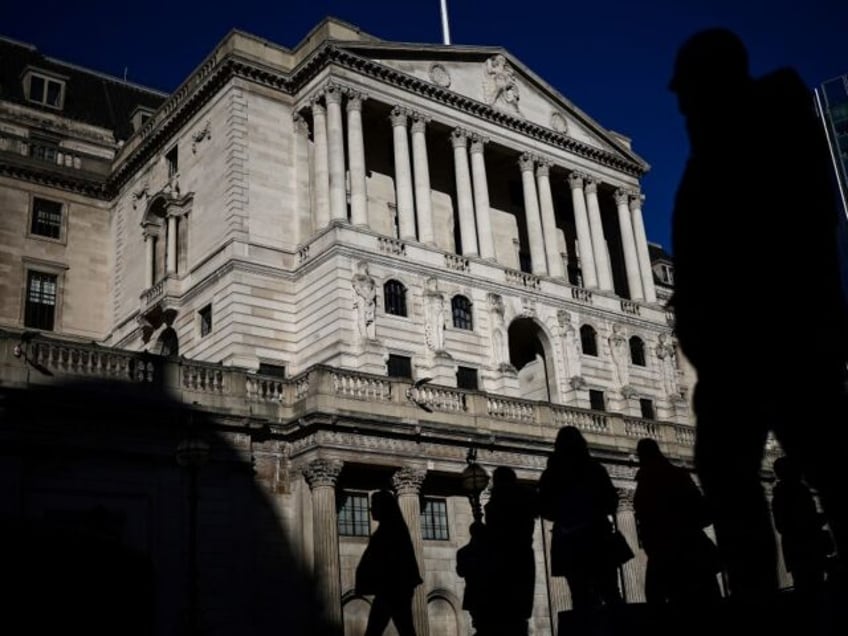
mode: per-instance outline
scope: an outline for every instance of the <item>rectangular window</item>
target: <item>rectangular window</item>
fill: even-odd
[[[605,402],[604,395],[603,391],[590,389],[589,391],[590,403],[590,409],[598,411],[605,411]]]
[[[651,420],[655,419],[654,407],[653,403],[651,399],[644,398],[640,398],[639,402],[640,402],[641,415],[643,419],[647,419]]]
[[[37,329],[50,330],[54,329],[55,314],[57,301],[57,276],[35,271],[28,271],[24,322],[25,326]]]
[[[462,389],[473,390],[478,390],[478,378],[477,369],[463,366],[459,366],[457,370],[457,387]]]
[[[388,358],[387,367],[387,376],[395,378],[401,378],[412,379],[411,357],[405,356],[390,354]]]
[[[281,365],[266,363],[259,363],[258,373],[261,375],[274,376],[272,377],[284,378],[286,377],[285,372],[285,366]]]
[[[59,239],[61,234],[62,222],[62,210],[63,206],[60,202],[34,197],[33,202],[31,225],[31,233],[37,235],[55,239]]]
[[[341,491],[340,496],[340,503],[338,515],[338,531],[340,536],[355,536],[366,537],[370,536],[370,514],[368,493]]]
[[[449,540],[447,509],[447,503],[445,499],[427,498],[423,498],[421,506],[421,522],[422,538],[429,540]]]
[[[178,162],[178,147],[174,146],[166,155],[166,159],[168,170],[168,177],[171,178],[177,175],[179,167]]]
[[[210,303],[198,312],[200,325],[200,335],[203,337],[211,333],[213,324],[212,311],[212,307]]]
[[[55,108],[61,108],[64,83],[54,79],[32,73],[29,77],[29,85],[28,100],[32,102],[41,104]]]

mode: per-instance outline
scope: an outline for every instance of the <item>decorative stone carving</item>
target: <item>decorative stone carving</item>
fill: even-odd
[[[145,181],[137,190],[132,193],[132,205],[133,209],[137,209],[139,203],[143,198],[142,205],[146,204],[146,201],[149,197],[149,184]]]
[[[562,309],[557,311],[557,320],[563,344],[563,352],[566,370],[566,374],[572,387],[577,388],[583,386],[581,354],[579,335],[570,314],[567,310]]]
[[[502,298],[499,294],[490,293],[488,297],[490,306],[492,349],[495,363],[500,370],[507,368],[511,368],[509,352],[508,337],[505,324],[505,306]]]
[[[522,307],[521,316],[527,318],[534,318],[536,315],[536,304],[534,300],[526,297],[521,297],[521,303]]]
[[[395,106],[390,113],[390,120],[393,127],[397,126],[401,126],[406,127],[409,115],[410,114],[408,110],[399,106]]]
[[[592,176],[584,177],[584,190],[587,195],[597,193],[597,182]]]
[[[680,395],[680,391],[678,383],[677,372],[676,347],[668,335],[663,333],[659,335],[659,339],[656,349],[656,355],[660,362],[660,366],[663,386],[665,391],[669,398],[675,398]]]
[[[467,146],[467,142],[469,134],[465,129],[457,128],[452,131],[451,136],[451,141],[454,148],[460,147],[464,148]]]
[[[528,153],[523,153],[518,160],[519,167],[522,172],[527,171],[533,171],[535,166],[536,158],[532,154]]]
[[[483,90],[485,102],[491,106],[519,113],[519,104],[520,94],[517,80],[514,70],[503,55],[497,54],[487,59],[484,65]]]
[[[425,338],[428,348],[433,351],[438,352],[444,351],[445,345],[444,337],[445,329],[445,303],[443,294],[438,289],[438,281],[434,276],[426,280],[424,295],[426,317],[425,334]]]
[[[392,476],[392,485],[397,496],[410,495],[418,496],[422,484],[426,476],[426,470],[407,466],[396,471]]]
[[[617,206],[628,205],[629,193],[624,190],[619,188],[614,191],[614,199]]]
[[[413,121],[410,127],[412,133],[425,133],[427,124],[430,122],[430,118],[423,115],[419,113],[413,113],[412,116]]]
[[[616,386],[620,387],[621,394],[626,397],[632,392],[629,386],[629,344],[627,339],[623,332],[621,325],[615,324],[612,327],[612,332],[608,340],[613,367],[613,380]]]
[[[321,487],[328,487],[333,488],[340,473],[343,467],[343,462],[340,460],[320,458],[311,462],[302,468],[302,472],[311,490]]]
[[[574,171],[569,174],[568,179],[571,189],[583,188],[584,182],[587,176],[579,172]]]
[[[485,144],[488,143],[489,139],[479,135],[475,134],[471,137],[471,141],[469,149],[469,153],[483,153]]]
[[[192,153],[196,155],[198,144],[205,140],[211,140],[211,123],[208,119],[201,129],[191,135],[192,147]]]
[[[630,488],[617,488],[617,491],[619,499],[619,503],[618,508],[619,512],[633,512],[633,505],[635,490]]]
[[[357,325],[361,339],[372,341],[376,339],[376,283],[369,273],[366,261],[360,261],[356,266],[356,271],[352,279],[352,285],[355,292],[354,304],[357,316]]]
[[[441,64],[435,63],[430,66],[429,75],[430,80],[435,84],[444,88],[450,87],[451,83],[451,78],[446,68]]]
[[[536,169],[536,175],[539,176],[549,177],[550,169],[550,163],[546,161],[540,161]]]
[[[296,134],[303,135],[309,135],[309,129],[308,122],[298,113],[293,114],[293,123],[294,129]]]
[[[346,111],[361,111],[363,102],[367,100],[367,96],[359,91],[349,90],[348,92],[348,98],[346,104]]]
[[[568,131],[568,126],[566,118],[559,112],[556,111],[551,114],[550,125],[554,131],[565,135]]]
[[[346,91],[345,88],[337,84],[331,82],[326,84],[323,90],[323,94],[326,104],[335,103],[341,103],[343,95]]]

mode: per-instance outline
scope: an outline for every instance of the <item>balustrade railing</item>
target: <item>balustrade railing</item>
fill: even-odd
[[[391,381],[359,374],[335,371],[331,373],[335,394],[365,400],[387,401],[391,399],[392,391],[392,385]]]
[[[126,380],[138,382],[152,382],[154,378],[154,366],[152,361],[144,360],[141,355],[119,352],[112,350],[68,343],[36,342],[32,346],[32,357],[37,364],[50,371],[65,374],[101,378]]]
[[[182,367],[183,383],[183,388],[194,391],[218,394],[223,394],[225,385],[224,378],[224,369],[197,365],[186,365]]]
[[[609,432],[609,424],[607,414],[591,411],[581,410],[574,408],[552,405],[552,409],[554,417],[554,422],[557,428],[565,426],[573,426],[585,432],[599,434],[604,434]]]
[[[538,290],[540,287],[540,279],[538,276],[522,271],[509,269],[505,269],[506,282],[510,284],[524,287],[528,289]]]
[[[253,401],[276,402],[283,402],[285,389],[288,384],[284,381],[276,378],[248,375],[245,378],[245,387],[247,399]]]
[[[424,386],[417,389],[412,389],[410,397],[418,404],[427,406],[433,410],[444,412],[465,412],[467,409],[466,394],[462,391],[454,390],[432,386]]]
[[[656,440],[660,439],[660,425],[657,421],[648,420],[624,418],[624,431],[626,436],[637,438],[651,438]]]
[[[531,402],[507,398],[491,396],[487,396],[487,415],[496,419],[504,419],[528,423],[535,423],[535,405]]]

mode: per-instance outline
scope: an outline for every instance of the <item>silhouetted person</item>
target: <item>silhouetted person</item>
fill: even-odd
[[[685,604],[706,603],[720,599],[720,592],[716,575],[719,569],[717,549],[702,529],[711,523],[702,494],[684,468],[673,465],[663,454],[654,439],[641,439],[636,447],[640,465],[636,477],[637,485],[634,497],[634,509],[640,542],[648,558],[645,590],[648,603],[681,603]]]
[[[509,467],[497,467],[493,473],[492,488],[490,500],[485,507],[486,526],[492,551],[493,579],[490,587],[491,605],[491,616],[501,633],[518,636],[527,634],[527,621],[532,616],[535,581],[535,561],[532,543],[537,513],[536,494],[518,483],[516,473]]]
[[[482,521],[474,521],[470,527],[470,541],[457,551],[457,574],[465,580],[465,587],[462,608],[470,613],[476,636],[484,636],[496,633],[492,620],[492,596],[490,588],[497,583],[494,577],[493,552],[487,528]]]
[[[415,587],[422,583],[410,535],[396,499],[390,491],[377,491],[371,497],[371,514],[380,523],[371,537],[356,572],[356,590],[358,594],[374,594],[365,635],[378,636],[382,634],[391,619],[400,636],[415,636],[412,614],[412,600]]]
[[[809,602],[821,592],[824,581],[826,558],[829,551],[826,540],[827,534],[823,527],[823,520],[817,510],[815,502],[809,488],[802,482],[800,472],[794,462],[788,457],[780,457],[774,463],[774,471],[778,479],[773,491],[772,510],[776,529],[781,535],[782,550],[787,570],[791,573],[794,587],[802,597]]]
[[[614,552],[612,541],[613,526],[610,519],[616,512],[618,501],[617,492],[602,464],[590,455],[586,441],[577,427],[567,426],[560,429],[555,442],[555,448],[541,477],[539,491],[542,516],[554,522],[551,544],[551,572],[553,576],[564,576],[569,584],[574,610],[594,609],[602,604],[613,605],[622,603],[617,583],[617,568],[621,562]]]
[[[699,374],[693,403],[697,419],[696,468],[714,518],[718,544],[728,571],[733,596],[762,598],[777,589],[775,542],[759,476],[766,435],[771,427],[787,453],[797,458],[806,477],[819,489],[842,551],[845,547],[847,473],[840,470],[845,444],[845,402],[846,320],[837,264],[836,210],[824,139],[813,111],[810,92],[793,70],[783,69],[755,80],[749,75],[746,48],[732,32],[716,29],[695,34],[679,50],[670,89],[676,93],[690,140],[690,154],[676,198],[673,222],[675,289],[672,301],[680,346]],[[805,306],[803,318],[779,310],[780,303],[794,294],[802,294]]]

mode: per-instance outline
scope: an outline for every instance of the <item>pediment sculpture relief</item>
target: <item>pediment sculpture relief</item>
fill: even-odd
[[[519,106],[520,93],[515,71],[503,55],[498,54],[487,59],[484,65],[483,92],[485,102],[491,106],[516,113],[520,113]]]

